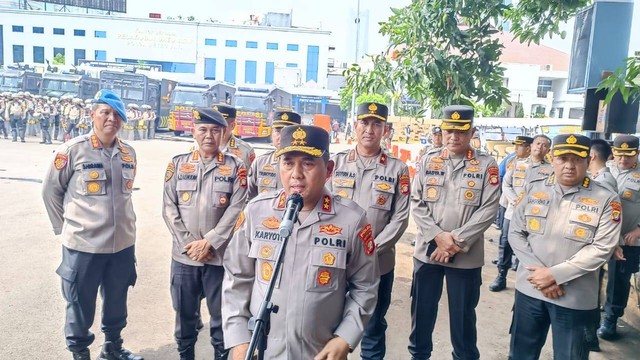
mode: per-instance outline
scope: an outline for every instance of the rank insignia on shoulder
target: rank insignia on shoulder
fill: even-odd
[[[54,161],[54,166],[56,170],[62,170],[67,165],[68,161],[68,156],[58,153],[55,158]]]

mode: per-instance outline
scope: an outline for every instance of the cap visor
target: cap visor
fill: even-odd
[[[637,153],[636,149],[628,150],[618,150],[614,148],[612,152],[613,152],[613,155],[618,156],[636,156],[637,154]]]
[[[445,123],[444,122],[441,126],[441,129],[444,130],[454,130],[465,131],[470,129],[471,127],[471,125],[470,124],[462,125],[449,125]]]
[[[388,120],[384,117],[376,114],[362,114],[357,116],[357,119],[360,120],[368,118],[373,118],[378,119],[385,122]]]

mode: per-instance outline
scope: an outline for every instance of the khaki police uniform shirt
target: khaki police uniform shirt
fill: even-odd
[[[541,162],[536,162],[530,157],[523,159],[516,159],[516,160],[507,172],[503,178],[502,191],[508,203],[504,217],[510,220],[512,216],[514,208],[514,205],[519,197],[523,195],[524,187],[532,180],[540,178],[545,178],[550,175],[553,171],[551,164],[545,160]]]
[[[367,221],[371,224],[376,244],[381,276],[393,270],[395,263],[395,245],[408,226],[410,195],[410,179],[407,165],[382,151],[368,167],[358,159],[356,149],[341,152],[331,157],[335,163],[334,171],[331,178],[327,183],[327,187],[336,195],[353,200],[367,212]]]
[[[326,188],[316,206],[301,224],[296,222],[287,244],[282,269],[273,293],[272,302],[279,307],[279,312],[271,315],[271,326],[265,358],[271,360],[312,359],[335,336],[341,336],[353,350],[358,344],[376,305],[379,276],[375,244],[364,210],[350,200],[332,196]],[[224,265],[225,269],[222,298],[222,314],[225,347],[232,347],[250,341],[251,334],[247,326],[250,317],[257,314],[269,281],[274,275],[273,270],[281,241],[277,231],[286,206],[286,194],[281,191],[261,194],[249,203],[239,219],[234,236],[225,254]]]
[[[428,243],[434,240],[435,236],[442,232],[450,232],[464,240],[461,252],[455,255],[454,263],[433,263],[444,266],[465,269],[478,268],[484,265],[484,232],[495,219],[499,198],[499,176],[497,164],[492,157],[477,150],[468,150],[463,159],[451,159],[447,148],[430,150],[421,160],[413,180],[411,206],[414,219],[423,236],[416,241],[414,257],[425,263],[432,263],[427,256]]]
[[[614,193],[618,194],[618,189],[617,182],[615,178],[611,173],[608,167],[603,167],[602,169],[591,175],[592,179]]]
[[[248,190],[248,198],[252,199],[261,193],[282,189],[283,186],[279,174],[279,169],[278,160],[275,156],[275,151],[271,151],[258,157],[252,162],[249,173]]]
[[[627,170],[621,171],[615,165],[610,168],[612,175],[616,178],[618,187],[618,194],[622,203],[622,216],[621,237],[620,244],[626,244],[622,238],[624,235],[637,228],[640,223],[640,171],[637,167]],[[636,239],[630,246],[640,246],[640,240]]]
[[[105,149],[96,135],[92,132],[73,139],[61,145],[57,150],[44,178],[42,195],[55,235],[61,235],[63,245],[69,249],[91,253],[116,253],[135,244],[135,215],[131,198],[136,170],[136,157],[134,149],[127,144],[117,139],[113,149]]]
[[[516,207],[510,226],[508,239],[510,244],[521,263],[517,270],[516,289],[525,295],[563,307],[580,310],[590,310],[597,307],[598,289],[598,270],[611,256],[620,234],[620,202],[618,196],[588,177],[579,185],[564,191],[552,175],[547,178],[532,181],[525,189],[525,194]],[[557,299],[548,299],[526,280],[530,273],[526,268],[530,266],[549,267],[557,284],[563,286],[565,295]]]
[[[25,113],[22,104],[18,101],[12,101],[9,106],[8,108],[9,114],[11,117],[20,117],[20,118],[24,117]]]
[[[226,147],[223,151],[224,152],[232,154],[242,160],[247,168],[250,169],[251,165],[255,158],[255,152],[252,146],[243,140],[239,139],[232,135]]]
[[[184,254],[184,248],[188,243],[205,238],[213,247],[213,258],[205,264],[221,266],[225,250],[231,238],[234,225],[246,201],[247,177],[246,168],[242,162],[234,156],[220,152],[217,158],[207,166],[196,151],[175,156],[166,169],[163,202],[163,217],[173,237],[172,257],[175,261],[192,266],[203,266],[201,262],[194,261]]]

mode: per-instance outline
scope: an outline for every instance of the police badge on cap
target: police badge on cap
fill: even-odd
[[[472,125],[474,116],[474,110],[471,106],[457,105],[452,105],[444,108],[443,111],[443,117],[441,126],[442,130],[454,130],[465,131],[470,129]]]
[[[639,140],[637,137],[630,135],[620,135],[615,138],[612,149],[615,156],[635,156],[638,154]]]
[[[582,158],[588,158],[590,151],[591,141],[588,137],[576,134],[565,134],[556,136],[553,140],[552,152],[553,156],[558,156],[567,154],[571,154],[576,155]]]
[[[329,151],[329,134],[322,128],[310,125],[298,125],[296,126],[286,126],[281,131],[281,141],[280,139],[281,148],[275,153],[276,157],[289,152],[301,152],[316,157],[321,157],[324,153]]]
[[[213,110],[217,111],[226,119],[235,119],[236,117],[237,112],[235,108],[231,106],[224,104],[218,104],[213,106]]]
[[[196,108],[193,112],[193,124],[213,124],[221,126],[226,128],[228,125],[225,119],[221,113],[211,108]]]
[[[533,138],[526,136],[516,136],[516,139],[511,143],[514,145],[531,145],[533,142]]]

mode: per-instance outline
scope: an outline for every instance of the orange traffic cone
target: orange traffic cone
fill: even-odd
[[[352,144],[352,138],[349,138],[347,144],[350,145]]]
[[[336,137],[335,139],[335,143],[338,144],[340,143],[339,138],[340,137]]]

